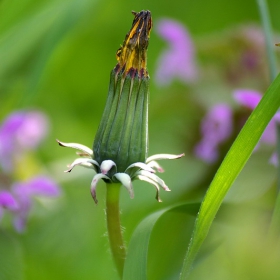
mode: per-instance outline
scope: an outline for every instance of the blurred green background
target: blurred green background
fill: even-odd
[[[104,183],[100,183],[97,190],[99,205],[95,205],[90,195],[89,188],[93,173],[89,170],[77,169],[69,174],[62,173],[67,164],[74,160],[75,152],[56,145],[55,138],[67,142],[77,142],[91,147],[106,100],[110,72],[116,63],[115,53],[129,29],[133,18],[130,11],[151,10],[155,26],[161,18],[170,18],[181,22],[189,31],[194,41],[200,74],[198,80],[193,84],[188,85],[175,81],[168,87],[159,87],[153,78],[159,55],[168,45],[152,31],[148,53],[148,69],[151,77],[149,122],[150,142],[149,154],[162,153],[186,153],[184,159],[162,163],[166,171],[162,177],[173,192],[167,193],[161,192],[163,203],[156,202],[154,189],[147,184],[138,181],[134,183],[135,197],[132,201],[124,189],[121,195],[122,223],[127,244],[135,227],[148,214],[179,201],[200,201],[204,194],[219,164],[209,165],[195,158],[192,152],[193,145],[199,140],[199,123],[207,108],[219,101],[233,103],[231,95],[232,90],[239,87],[252,87],[263,92],[269,84],[268,67],[264,55],[262,71],[233,80],[228,79],[228,70],[231,66],[238,73],[240,65],[233,65],[235,54],[242,49],[232,43],[240,27],[250,24],[261,26],[256,2],[252,0],[175,1],[169,2],[154,1],[66,0],[1,0],[0,5],[0,116],[1,120],[13,110],[35,108],[42,110],[50,117],[51,132],[37,154],[38,160],[59,183],[64,194],[45,210],[36,204],[29,221],[27,231],[22,235],[15,234],[12,228],[1,229],[0,266],[9,272],[3,274],[4,279],[69,279],[99,279],[119,279],[110,255],[106,232],[104,209],[105,190]],[[267,163],[269,147],[253,155],[234,187],[219,215],[194,269],[191,279],[278,279],[277,263],[268,259],[280,260],[269,255],[269,250],[260,246],[259,234],[266,226],[273,204],[275,193],[275,169]],[[177,279],[193,226],[194,218],[181,213],[170,213],[160,220],[152,237],[149,258],[149,279]],[[280,0],[269,0],[269,4],[274,32],[280,31]],[[230,145],[230,141],[223,148],[224,153]]]

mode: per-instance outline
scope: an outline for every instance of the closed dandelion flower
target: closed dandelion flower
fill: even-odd
[[[70,172],[74,167],[78,165],[93,169],[96,173],[91,182],[91,194],[96,204],[96,186],[101,179],[106,182],[106,216],[109,242],[114,260],[120,276],[122,278],[126,250],[122,235],[122,228],[120,223],[119,194],[121,185],[127,189],[132,199],[134,195],[132,181],[137,179],[148,182],[156,188],[156,199],[160,202],[159,191],[160,187],[169,192],[169,189],[163,180],[156,175],[156,171],[163,172],[162,168],[156,160],[181,158],[183,154],[177,155],[161,154],[148,157],[148,115],[149,93],[149,76],[146,68],[147,58],[147,51],[152,24],[151,13],[147,11],[142,11],[138,13],[133,12],[134,18],[131,29],[126,36],[123,44],[117,52],[118,63],[111,72],[108,95],[102,118],[93,143],[93,149],[77,143],[65,143],[58,140],[59,145],[76,149],[80,157],[71,164],[66,172]]]
[[[149,76],[146,68],[147,58],[147,51],[152,23],[150,11],[142,11],[138,13],[133,12],[134,18],[131,29],[126,36],[122,46],[117,52],[117,64],[111,73],[108,96],[102,118],[94,141],[93,150],[83,145],[74,143],[65,143],[58,140],[59,145],[76,149],[80,151],[80,157],[71,164],[66,172],[70,172],[74,167],[78,165],[93,169],[96,173],[91,184],[91,193],[94,200],[97,204],[96,191],[97,184],[102,178],[107,184],[121,183],[128,191],[132,199],[134,195],[132,185],[132,181],[138,179],[152,184],[156,189],[156,197],[159,202],[159,188],[170,191],[165,182],[156,175],[156,171],[163,172],[162,168],[156,160],[181,158],[183,154],[178,155],[162,154],[147,157],[148,149],[148,113],[149,91]]]

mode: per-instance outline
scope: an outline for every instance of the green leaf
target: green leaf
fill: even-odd
[[[0,279],[3,280],[19,280],[23,279],[23,265],[20,245],[19,244],[16,240],[9,236],[4,232],[0,230],[0,246],[1,250],[0,257]]]
[[[274,51],[273,37],[270,16],[268,9],[267,2],[264,0],[257,0],[257,2],[262,23],[264,34],[265,36],[266,50],[270,72],[270,78],[273,79],[277,74],[277,58]],[[277,186],[278,192],[273,214],[272,216],[271,223],[269,230],[269,234],[270,238],[279,236],[280,230],[280,222],[279,224],[280,216],[280,164],[278,164],[277,169]],[[276,128],[277,136],[277,157],[280,158],[280,126],[277,122]]]
[[[135,280],[147,280],[147,264],[148,250],[150,238],[153,229],[157,221],[166,213],[170,211],[183,211],[186,213],[196,215],[199,208],[200,203],[186,203],[188,204],[183,204],[172,206],[156,212],[150,215],[143,220],[137,227],[132,236],[128,249],[127,257],[125,263],[123,279],[128,280],[134,279]]]
[[[203,201],[197,217],[194,230],[184,262],[180,279],[186,279],[190,272],[194,260],[202,244],[206,237],[217,212],[226,194],[249,158],[266,127],[278,109],[280,104],[280,74],[277,77],[268,89],[266,93],[258,105],[252,113],[241,131],[230,149],[215,176],[207,192]]]

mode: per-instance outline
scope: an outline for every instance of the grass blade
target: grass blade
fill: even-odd
[[[203,201],[197,217],[194,230],[184,262],[180,278],[181,280],[186,279],[190,272],[194,260],[202,244],[206,237],[217,212],[226,194],[236,178],[249,158],[266,127],[278,109],[280,104],[280,76],[279,74],[271,85],[258,105],[252,113],[241,131],[230,149],[215,176],[207,192]]]

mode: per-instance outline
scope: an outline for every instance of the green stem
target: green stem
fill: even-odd
[[[126,250],[123,239],[121,226],[120,221],[119,198],[121,184],[107,184],[106,205],[106,214],[107,224],[108,236],[110,244],[112,254],[119,274],[121,278],[123,273],[124,263],[126,255]]]
[[[276,56],[273,48],[272,25],[271,27],[270,17],[268,9],[266,0],[257,0],[258,5],[264,31],[266,46],[266,50],[268,58],[270,73],[270,80],[273,81],[278,74],[276,61]],[[277,175],[277,187],[278,191],[274,209],[272,216],[272,219],[269,230],[269,234],[270,238],[277,236],[280,232],[280,228],[279,224],[280,218],[280,160],[279,162],[280,156],[280,126],[277,122],[276,126],[277,138],[277,143],[276,148],[278,160]]]
[[[276,77],[278,72],[277,70],[276,57],[273,49],[274,47],[273,41],[272,30],[269,13],[267,5],[266,0],[257,0],[258,5],[262,23],[264,31],[268,60],[270,73],[270,77],[271,83]]]

